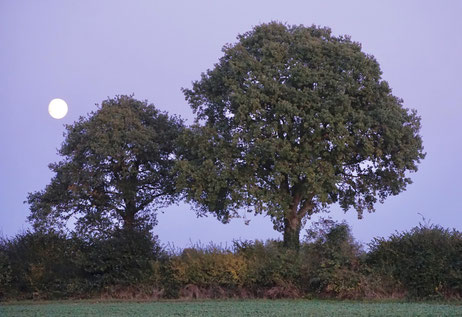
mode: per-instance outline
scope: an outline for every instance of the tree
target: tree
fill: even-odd
[[[196,124],[185,134],[184,141],[188,144],[179,163],[182,170],[182,182],[188,190],[188,199],[197,203],[199,212],[213,212],[223,221],[227,221],[244,207],[271,216],[275,229],[283,232],[285,246],[295,248],[299,246],[299,232],[307,218],[337,202],[346,211],[351,207],[357,210],[359,218],[364,210],[373,211],[375,203],[404,190],[411,182],[407,172],[417,171],[417,165],[424,157],[422,140],[419,135],[420,119],[415,111],[404,108],[401,100],[393,95],[387,82],[381,79],[381,69],[373,56],[362,53],[360,44],[352,41],[348,36],[333,36],[329,28],[290,26],[274,22],[261,25],[238,37],[238,43],[223,47],[224,54],[212,70],[208,70],[190,89],[182,89],[196,116]]]
[[[154,223],[156,208],[169,204],[177,197],[175,182],[176,174],[173,168],[175,159],[175,141],[181,132],[183,124],[181,120],[161,112],[151,104],[137,100],[130,96],[120,96],[104,101],[99,109],[71,125],[66,126],[65,140],[58,152],[64,159],[48,167],[56,174],[44,190],[28,194],[31,213],[29,219],[37,229],[61,228],[71,218],[76,219],[77,233],[104,233],[121,227],[128,231]]]

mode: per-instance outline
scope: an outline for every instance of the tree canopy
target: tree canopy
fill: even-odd
[[[183,124],[181,120],[159,111],[151,104],[137,100],[130,96],[120,96],[103,101],[99,109],[80,119],[73,124],[66,126],[65,140],[58,152],[63,158],[60,162],[52,164],[48,167],[56,174],[44,190],[28,194],[31,213],[29,219],[37,229],[62,228],[69,219],[75,219],[76,228],[79,233],[105,233],[117,228],[131,229],[141,226],[146,227],[155,222],[155,209],[173,202],[177,195],[175,185],[176,174],[174,168],[176,139],[182,130]]]
[[[405,108],[401,99],[393,95],[388,83],[382,79],[379,65],[373,56],[362,52],[360,44],[352,41],[349,36],[333,36],[329,28],[290,26],[274,22],[257,26],[247,33],[238,36],[238,41],[223,48],[224,54],[214,68],[202,74],[201,80],[193,82],[192,88],[183,90],[187,100],[197,116],[196,124],[184,136],[184,151],[179,163],[182,173],[182,182],[188,193],[188,199],[196,203],[200,212],[211,212],[226,222],[243,208],[270,215],[276,229],[283,232],[285,246],[297,248],[299,241],[299,232],[305,220],[315,213],[323,211],[331,204],[338,203],[346,211],[353,207],[361,218],[364,210],[373,211],[375,203],[403,191],[411,181],[407,172],[417,171],[417,165],[424,156],[420,128],[420,119],[416,112]]]

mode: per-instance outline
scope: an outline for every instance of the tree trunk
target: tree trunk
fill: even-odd
[[[134,227],[134,221],[133,217],[125,217],[124,220],[123,226],[124,230],[129,231],[133,231]]]
[[[299,239],[301,227],[301,223],[299,219],[294,217],[293,219],[285,219],[284,222],[283,244],[285,248],[286,248],[294,250],[298,250],[300,246],[300,241]]]
[[[123,226],[124,230],[129,231],[133,231],[135,227],[135,217],[136,211],[132,205],[132,204],[129,203],[128,206],[125,211],[123,218]]]

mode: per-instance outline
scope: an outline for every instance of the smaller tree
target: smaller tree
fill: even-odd
[[[156,208],[172,203],[177,196],[175,185],[176,174],[173,169],[175,156],[175,141],[181,132],[183,125],[181,120],[161,112],[152,105],[135,99],[131,96],[120,96],[104,101],[99,109],[71,125],[66,126],[65,140],[58,153],[65,159],[48,167],[56,174],[44,190],[28,194],[31,213],[29,219],[36,229],[61,229],[71,217],[75,217],[77,233],[105,233],[121,227],[130,231],[140,226],[144,227],[154,225]]]

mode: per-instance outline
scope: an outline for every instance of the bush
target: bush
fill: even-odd
[[[52,232],[26,232],[8,240],[3,241],[0,248],[0,295],[18,298],[41,298],[46,299],[79,296],[87,297],[100,292],[105,288],[116,285],[124,287],[149,283],[153,272],[152,262],[161,251],[156,239],[149,232],[139,231],[129,232],[117,231],[109,238],[98,238],[84,239],[76,236],[68,237],[60,233]]]
[[[7,272],[10,272],[9,283],[9,293],[21,294],[28,298],[34,297],[45,298],[57,298],[66,296],[73,291],[73,283],[79,280],[80,272],[74,260],[76,259],[78,251],[74,240],[68,239],[63,235],[56,233],[25,232],[9,240],[4,241],[2,248],[3,265],[7,267]]]
[[[307,231],[307,239],[302,243],[299,251],[283,248],[281,241],[236,241],[232,250],[212,246],[191,248],[169,254],[161,249],[157,240],[148,230],[116,231],[105,237],[94,237],[88,238],[69,236],[54,232],[27,232],[10,239],[0,239],[0,298],[54,298],[104,296],[120,298],[237,297],[281,298],[285,297],[378,298],[403,297],[406,293],[413,298],[462,297],[462,233],[435,226],[421,225],[407,232],[397,233],[386,239],[374,239],[370,246],[370,251],[367,255],[354,240],[347,224],[323,220]]]
[[[154,284],[162,289],[161,293],[164,298],[174,299],[179,297],[180,290],[182,286],[176,275],[177,272],[174,270],[174,266],[172,262],[172,257],[167,254],[163,254],[158,261],[153,262],[153,273],[152,280]]]
[[[208,247],[210,248],[196,249],[190,248],[184,249],[180,256],[175,256],[171,261],[172,268],[175,277],[182,285],[193,284],[198,286],[207,288],[214,287],[224,287],[232,289],[243,286],[247,272],[247,263],[241,255],[235,254],[228,250],[223,250],[216,247]]]
[[[86,280],[91,281],[92,289],[99,289],[114,285],[128,286],[147,282],[153,273],[152,261],[156,260],[160,256],[161,250],[157,238],[152,236],[148,230],[134,230],[130,231],[122,230],[117,230],[108,237],[102,238],[92,238],[84,242],[82,256],[80,259],[79,264],[84,271]]]
[[[396,233],[387,239],[377,237],[370,245],[370,250],[367,261],[370,267],[378,274],[391,276],[408,290],[408,296],[415,298],[439,298],[453,295],[462,296],[462,234],[456,230],[450,231],[439,226],[421,225],[407,232]]]
[[[361,258],[364,253],[361,249],[361,246],[355,242],[352,236],[350,227],[345,223],[339,223],[329,220],[323,220],[314,224],[312,228],[307,231],[307,239],[302,248],[300,256],[302,258],[303,286],[304,291],[312,292],[324,296],[346,298],[355,298],[362,296],[361,283],[363,276],[361,269]]]
[[[9,259],[5,251],[5,242],[2,238],[2,240],[0,240],[0,299],[2,299],[8,291],[10,288],[10,284],[12,280],[13,276],[12,275],[12,271]]]
[[[251,290],[258,296],[262,296],[266,289],[277,287],[287,289],[291,289],[297,285],[300,278],[300,274],[298,257],[296,251],[285,249],[280,241],[269,240],[265,243],[258,241],[251,241],[235,242],[234,247],[236,254],[245,258],[248,266],[244,285]]]

